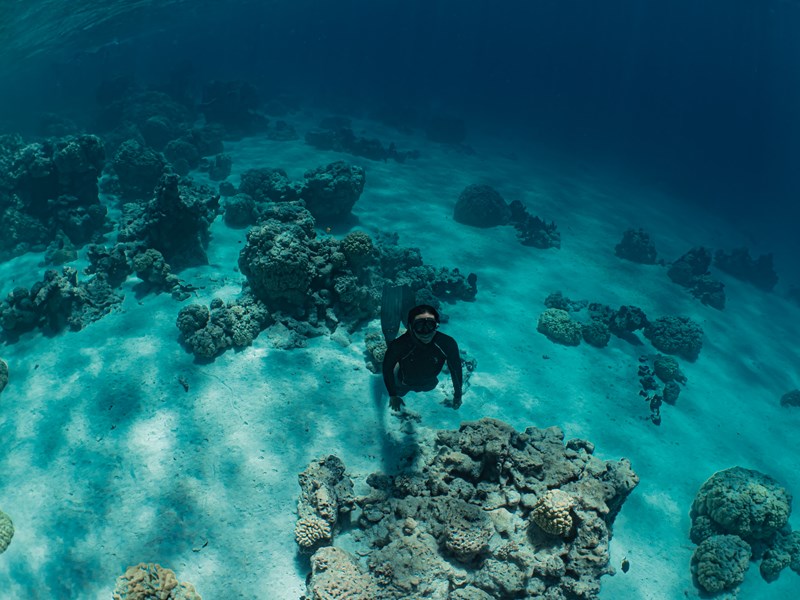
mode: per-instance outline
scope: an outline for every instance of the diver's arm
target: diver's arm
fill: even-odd
[[[398,364],[400,356],[397,347],[397,345],[390,342],[387,346],[382,365],[382,373],[385,386],[390,397],[396,396],[397,392],[395,383],[394,368]]]

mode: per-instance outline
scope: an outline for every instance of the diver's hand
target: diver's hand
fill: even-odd
[[[399,396],[391,396],[389,402],[391,409],[395,411],[399,411],[404,404],[404,400]]]
[[[457,410],[462,404],[462,399],[461,395],[457,395],[459,396],[454,396],[452,404],[453,408]]]

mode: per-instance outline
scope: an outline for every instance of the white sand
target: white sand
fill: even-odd
[[[704,306],[669,281],[662,267],[637,265],[615,258],[613,248],[627,227],[644,227],[654,236],[660,255],[670,261],[697,244],[728,249],[752,239],[764,240],[753,253],[791,247],[761,231],[743,231],[658,190],[630,183],[623,175],[549,157],[540,148],[511,148],[492,140],[477,143],[474,157],[379,129],[378,136],[423,150],[424,158],[401,165],[318,152],[300,142],[279,143],[252,139],[227,146],[234,160],[234,184],[240,172],[254,166],[284,167],[292,178],[307,169],[342,157],[367,168],[367,188],[354,210],[364,231],[398,231],[401,244],[420,247],[426,262],[478,273],[478,300],[444,307],[451,320],[444,326],[479,363],[460,412],[445,407],[441,391],[406,398],[425,426],[444,429],[485,416],[504,419],[516,427],[560,425],[569,436],[591,439],[603,459],[629,458],[642,480],[617,518],[612,545],[613,565],[628,557],[631,571],[603,579],[602,599],[698,598],[690,577],[689,507],[699,486],[717,470],[739,465],[764,471],[800,495],[797,461],[800,410],[779,407],[779,396],[799,385],[800,308],[779,297],[717,273],[727,285],[728,307],[722,312]],[[244,351],[229,351],[210,364],[196,364],[177,342],[176,314],[182,305],[165,296],[135,297],[128,282],[123,309],[84,329],[49,338],[33,333],[0,350],[11,370],[11,381],[0,397],[0,507],[16,522],[16,537],[0,561],[0,599],[108,599],[116,577],[129,565],[151,560],[173,569],[207,599],[300,598],[307,566],[296,555],[293,530],[298,475],[313,458],[333,452],[342,458],[360,488],[370,471],[391,469],[404,444],[400,421],[388,412],[380,381],[363,366],[363,331],[345,348],[326,338],[311,339],[306,349],[283,351],[269,347],[265,334]],[[556,289],[575,299],[638,305],[652,318],[666,314],[688,315],[701,323],[707,336],[699,360],[681,365],[689,380],[676,406],[663,406],[660,428],[647,421],[648,407],[638,396],[637,358],[653,349],[613,339],[607,349],[558,347],[534,330],[545,297]],[[558,222],[563,249],[544,251],[520,246],[511,227],[479,231],[452,222],[452,205],[465,184],[492,183],[508,200],[521,199],[533,213]],[[220,219],[214,224],[209,266],[182,272],[183,278],[202,288],[197,301],[237,295],[242,278],[235,268],[246,231],[228,229]],[[800,594],[800,578],[788,570],[772,585],[762,581],[753,563],[739,597],[795,600]],[[39,255],[27,255],[1,266],[2,293],[40,279]],[[181,375],[190,383],[187,393],[178,381]],[[777,255],[779,266],[792,257]]]

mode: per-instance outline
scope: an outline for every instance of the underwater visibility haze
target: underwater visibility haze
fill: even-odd
[[[800,35],[800,3],[789,1],[453,1],[35,0],[0,3],[0,576],[0,600],[485,599],[577,600],[715,598],[794,600],[800,596],[800,525],[792,508],[800,487],[800,260]]]

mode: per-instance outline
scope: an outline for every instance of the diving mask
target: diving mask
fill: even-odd
[[[417,318],[412,323],[412,328],[414,332],[420,335],[427,335],[432,333],[436,330],[438,325],[434,318]]]

